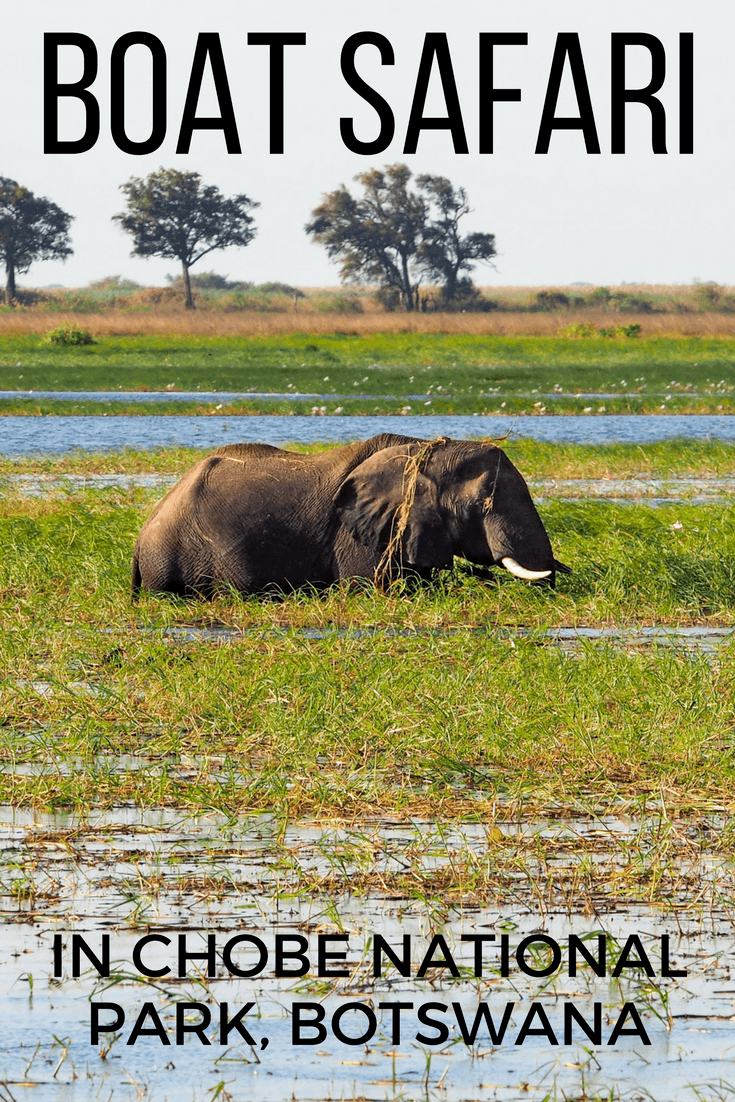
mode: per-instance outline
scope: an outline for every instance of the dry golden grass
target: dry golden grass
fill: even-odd
[[[717,313],[648,315],[615,313],[599,310],[560,311],[553,313],[501,312],[486,314],[471,313],[463,314],[411,314],[376,312],[344,316],[309,313],[301,310],[291,313],[225,312],[214,310],[140,312],[139,314],[116,310],[102,314],[58,313],[50,314],[25,309],[0,314],[0,336],[41,335],[63,323],[86,329],[96,338],[113,336],[246,337],[261,338],[299,333],[307,335],[338,334],[370,336],[382,333],[453,334],[473,336],[557,336],[560,330],[577,323],[591,323],[599,327],[639,324],[642,338],[669,337],[735,337],[735,315]]]
[[[201,297],[196,310],[187,311],[170,288],[141,290],[148,303],[123,303],[120,299],[97,312],[50,310],[43,305],[0,311],[0,336],[43,334],[62,323],[88,329],[94,337],[125,336],[268,338],[297,333],[307,335],[346,334],[366,337],[381,334],[450,334],[473,336],[558,336],[561,330],[579,323],[590,323],[600,328],[633,324],[640,325],[642,337],[735,337],[735,315],[718,311],[700,312],[698,285],[630,284],[608,287],[608,291],[651,300],[660,313],[625,313],[596,306],[561,308],[552,312],[530,310],[540,292],[565,294],[570,301],[595,289],[589,286],[534,287],[526,286],[480,287],[484,297],[499,304],[500,310],[483,313],[390,313],[375,305],[371,287],[349,294],[341,287],[303,288],[305,294],[294,309],[288,296],[275,296],[269,309],[241,309],[213,298]],[[357,300],[363,305],[363,313],[340,313],[325,304],[325,296]],[[718,287],[722,297],[735,297],[735,287]],[[50,293],[62,299],[70,289]]]
[[[505,285],[501,286],[483,285],[478,288],[485,297],[493,299],[511,298],[517,301],[533,297],[541,291],[565,293],[567,296],[584,295],[594,291],[597,285],[587,284],[575,285]],[[619,293],[646,296],[662,296],[683,302],[692,300],[700,284],[663,284],[643,283],[639,284],[625,283],[620,285],[606,284],[607,290],[614,294]],[[723,285],[719,284],[719,290],[726,295],[735,294],[735,286]]]

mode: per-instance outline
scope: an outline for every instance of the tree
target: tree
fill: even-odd
[[[9,178],[0,177],[0,255],[5,263],[6,279],[5,300],[7,304],[12,304],[16,297],[16,273],[26,273],[34,261],[65,260],[73,251],[69,243],[68,230],[73,217],[46,198],[38,198],[26,188]]]
[[[305,228],[307,234],[325,247],[330,258],[341,260],[341,279],[345,282],[378,284],[384,299],[395,296],[407,311],[415,310],[419,303],[419,287],[424,277],[440,281],[445,304],[454,299],[460,286],[472,286],[460,276],[479,261],[489,261],[495,254],[494,235],[475,233],[463,238],[459,235],[458,223],[470,210],[464,189],[455,190],[449,181],[443,177],[424,175],[417,178],[418,191],[408,190],[412,174],[406,164],[393,164],[382,170],[372,169],[354,177],[364,188],[363,198],[354,198],[344,185],[332,192],[325,194]]]
[[[330,259],[341,258],[341,278],[344,283],[378,283],[382,289],[395,291],[406,310],[415,309],[418,284],[415,260],[421,241],[426,212],[424,199],[408,192],[408,183],[412,174],[406,165],[395,164],[382,171],[375,169],[356,175],[355,179],[363,185],[365,196],[356,200],[344,186],[323,196],[323,201],[312,213],[312,221],[305,226],[306,233],[325,246]]]
[[[464,188],[455,189],[447,178],[430,175],[417,176],[417,185],[426,197],[428,214],[423,240],[419,250],[419,259],[428,278],[442,283],[442,297],[445,305],[451,304],[460,292],[466,293],[471,290],[471,281],[462,273],[469,273],[476,262],[490,262],[496,255],[494,234],[476,232],[463,237],[459,233],[459,222],[471,209]]]
[[[260,205],[242,194],[226,199],[215,186],[203,186],[199,173],[162,168],[143,179],[134,177],[120,187],[127,199],[127,213],[115,214],[112,219],[134,238],[133,256],[157,256],[181,261],[185,293],[185,307],[194,309],[189,272],[190,267],[211,251],[234,246],[246,247],[255,235],[254,220],[248,211]]]

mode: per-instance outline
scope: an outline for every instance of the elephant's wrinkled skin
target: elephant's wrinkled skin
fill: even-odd
[[[521,578],[546,578],[553,586],[557,570],[569,570],[554,559],[550,542],[521,475],[501,450],[491,444],[440,439],[432,443],[384,433],[366,441],[307,456],[259,444],[226,445],[196,464],[156,506],[142,528],[135,550],[132,581],[134,595],[141,589],[204,597],[230,585],[245,595],[271,588],[290,590],[306,584],[321,586],[349,577],[373,578],[386,567],[386,549],[391,539],[390,571],[408,568],[420,574],[435,568],[451,568],[454,554],[484,566],[502,565]]]

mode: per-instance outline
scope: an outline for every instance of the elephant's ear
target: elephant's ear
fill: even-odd
[[[403,528],[395,557],[408,565],[424,568],[448,566],[452,560],[452,542],[441,517],[438,502],[438,488],[433,480],[414,466],[411,445],[398,445],[375,453],[352,471],[334,497],[335,507],[341,521],[358,543],[373,550],[383,552]]]

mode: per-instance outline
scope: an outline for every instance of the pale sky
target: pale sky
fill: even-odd
[[[130,0],[118,6],[93,0],[28,0],[22,5],[4,0],[0,48],[0,175],[9,176],[72,213],[73,256],[65,263],[36,263],[20,284],[77,286],[114,273],[148,284],[162,284],[177,262],[131,257],[131,240],[109,219],[125,207],[119,184],[163,166],[195,170],[226,194],[243,192],[258,202],[256,239],[245,249],[210,254],[191,271],[215,270],[233,279],[286,282],[303,286],[337,284],[337,269],[302,230],[320,196],[368,168],[404,161],[417,173],[441,174],[466,188],[474,210],[465,229],[496,233],[497,268],[477,267],[474,280],[481,285],[648,282],[689,283],[695,279],[734,284],[735,98],[731,62],[735,7],[730,0],[616,0],[615,4],[592,0],[453,0],[376,0],[364,6],[329,0],[273,0],[268,6],[240,0]],[[147,30],[161,39],[167,54],[167,133],[160,150],[142,157],[124,153],[111,140],[109,117],[111,48],[120,35]],[[101,108],[101,134],[94,148],[83,154],[43,154],[43,35],[52,32],[78,32],[94,40],[100,67],[91,89]],[[659,95],[666,112],[668,155],[651,152],[651,113],[644,104],[627,105],[627,153],[610,152],[610,45],[612,32],[652,34],[666,50],[666,78]],[[219,33],[243,152],[228,155],[221,131],[195,131],[188,155],[174,152],[198,33]],[[448,130],[423,131],[415,155],[402,153],[424,37],[427,32],[446,32],[470,151],[456,154]],[[547,156],[534,152],[557,34],[578,33],[602,152],[587,155],[581,131],[554,131]],[[347,85],[340,71],[340,52],[347,37],[361,31],[377,31],[391,40],[396,64],[381,66],[376,48],[363,45],[355,57],[358,73],[390,103],[396,122],[395,138],[383,154],[364,156],[347,151],[340,136],[340,117],[351,117],[361,140],[375,139],[379,128],[376,112]],[[495,103],[495,152],[481,155],[478,146],[478,53],[480,32],[526,32],[529,45],[496,47],[495,86],[521,89],[521,101]],[[268,152],[268,48],[247,44],[247,33],[256,31],[304,32],[308,42],[285,49],[285,151],[281,155]],[[129,51],[126,72],[126,130],[132,140],[143,140],[151,129],[151,53],[137,45]],[[694,34],[694,154],[678,153],[679,34]],[[85,127],[81,102],[63,99],[59,108],[60,138],[79,138]],[[650,79],[650,55],[641,47],[627,48],[628,87],[643,87]],[[81,53],[67,46],[61,52],[61,78],[72,81],[81,76]],[[567,65],[556,115],[579,115]],[[425,115],[447,115],[435,65]],[[208,72],[197,114],[219,114]]]

